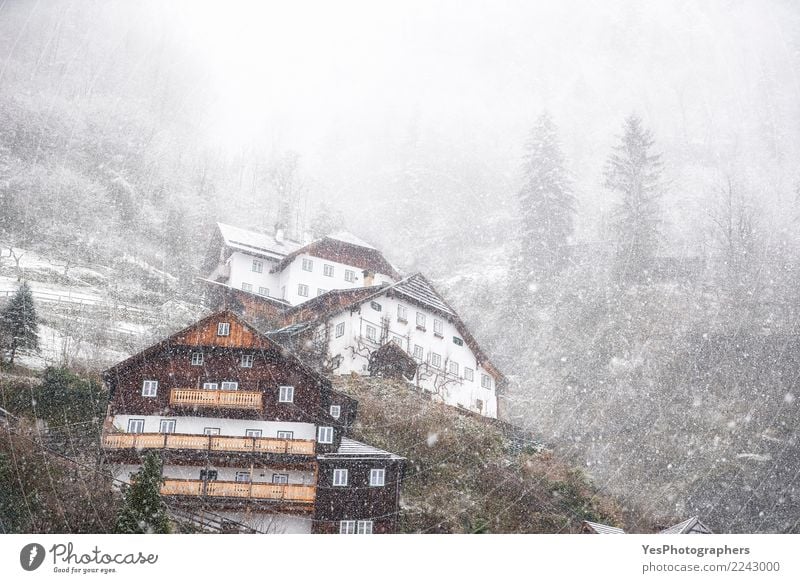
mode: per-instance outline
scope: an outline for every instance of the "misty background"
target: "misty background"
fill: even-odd
[[[290,203],[295,237],[346,229],[375,245],[405,273],[423,270],[460,312],[510,380],[508,414],[577,465],[645,522],[698,515],[717,532],[797,531],[800,510],[798,439],[800,219],[800,11],[793,1],[619,2],[407,2],[399,5],[368,2],[153,2],[0,0],[0,240],[6,254],[0,274],[10,280],[33,275],[13,260],[17,248],[58,263],[50,277],[62,286],[91,287],[116,300],[147,307],[170,301],[199,302],[196,276],[217,220],[270,233],[282,204]],[[613,279],[611,217],[619,196],[604,185],[606,163],[632,113],[651,131],[662,164],[658,255],[691,267],[691,275],[623,287]],[[539,116],[546,110],[555,124],[576,202],[569,265],[547,280],[519,286],[513,267],[519,256],[526,144]],[[751,225],[733,276],[718,227],[725,209]],[[131,351],[162,330],[153,324],[121,352]],[[74,338],[73,324],[53,314],[50,325]],[[86,364],[100,369],[111,356],[96,351]]]

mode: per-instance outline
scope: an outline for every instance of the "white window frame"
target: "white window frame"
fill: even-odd
[[[258,295],[264,296],[265,297],[269,297],[269,288],[260,286],[259,287]]]
[[[242,291],[251,292],[253,291],[253,287],[252,283],[242,282]]]
[[[398,303],[397,308],[397,319],[398,321],[407,323],[407,308],[404,306]]]
[[[345,331],[345,322],[341,322],[336,325],[335,330],[335,337],[340,337],[344,335]]]
[[[329,277],[334,277],[335,269],[333,265],[329,264],[324,264],[323,269],[323,275]]]
[[[250,471],[237,471],[235,474],[235,482],[246,483],[250,483],[252,479]]]
[[[245,431],[245,435],[246,437],[255,438],[261,438],[263,433],[261,429],[246,429]]]
[[[254,354],[242,354],[241,357],[240,366],[243,368],[252,368],[254,363]]]
[[[368,340],[377,341],[377,328],[371,325],[366,325],[366,337]]]
[[[440,369],[441,367],[442,358],[439,354],[434,352],[430,352],[430,364],[433,368]]]
[[[176,433],[176,419],[161,419],[159,423],[159,433]],[[167,428],[171,427],[171,430],[165,430],[165,425]]]
[[[385,486],[385,468],[372,468],[370,471],[369,485],[372,487],[380,487]]]
[[[339,419],[341,415],[341,406],[339,405],[332,405],[331,404],[329,414],[330,412],[330,416],[336,419]]]
[[[334,435],[333,431],[333,427],[327,426],[319,426],[318,429],[317,442],[323,444],[332,444]]]
[[[464,367],[464,376],[465,380],[472,382],[474,381],[474,369],[468,367]]]
[[[222,430],[218,427],[205,427],[203,431],[204,435],[207,435],[211,436],[216,435],[220,435],[221,431]]]
[[[230,322],[219,322],[218,325],[217,336],[230,336]]]
[[[356,521],[352,520],[340,520],[340,527],[339,534],[356,534]]]
[[[204,363],[204,356],[202,352],[192,352],[191,359],[191,366],[202,366]]]
[[[290,385],[280,385],[279,388],[279,398],[278,402],[283,403],[293,403],[294,391],[294,386]]]
[[[280,439],[285,439],[289,440],[294,439],[293,434],[295,433],[292,431],[279,430],[278,432],[277,430],[277,438]]]
[[[308,285],[304,284],[298,284],[298,296],[303,297],[308,297],[309,291]]]
[[[203,390],[218,390],[219,388],[219,384],[215,382],[204,382],[203,385]]]
[[[416,344],[414,345],[413,354],[413,358],[421,362],[424,360],[424,348],[420,345]]]
[[[220,389],[223,390],[238,390],[238,382],[236,381],[222,381],[221,384]]]
[[[133,419],[128,419],[127,428],[127,433],[144,433],[145,419],[141,418],[131,418]],[[138,431],[136,430],[137,426],[139,429]]]
[[[358,520],[357,525],[356,534],[373,534],[373,528],[374,524],[372,520]]]
[[[456,362],[451,360],[448,364],[448,372],[453,375],[458,376],[459,374],[459,364]]]
[[[143,382],[141,395],[145,397],[156,397],[158,389],[158,380],[144,380]]]
[[[327,293],[328,290],[322,288],[318,288],[317,291],[317,296],[320,296],[326,293]]]
[[[462,338],[455,336],[453,336],[453,343],[459,346],[463,346],[464,343]]]
[[[416,312],[416,327],[422,330],[426,330],[426,315],[420,312]]]
[[[345,281],[347,282],[351,282],[351,283],[355,281],[355,271],[347,269],[345,269],[344,276]]]
[[[490,376],[482,373],[481,380],[481,387],[485,389],[491,390],[492,388],[492,381]]]
[[[273,473],[272,476],[272,484],[281,484],[283,485],[288,484],[288,480],[289,474]]]
[[[303,258],[302,260],[302,264],[301,266],[303,271],[313,272],[313,260],[308,258]]]
[[[253,259],[251,267],[251,271],[257,273],[263,273],[263,261],[257,259]]]
[[[349,473],[348,469],[342,468],[336,468],[333,470],[332,483],[333,487],[347,487],[349,480]]]
[[[433,319],[434,331],[434,335],[439,337],[443,337],[443,321],[435,318]]]

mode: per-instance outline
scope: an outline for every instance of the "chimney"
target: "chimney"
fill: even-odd
[[[277,243],[282,244],[284,241],[284,229],[283,225],[279,222],[275,226],[274,238]]]

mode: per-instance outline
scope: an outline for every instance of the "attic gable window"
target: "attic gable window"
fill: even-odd
[[[156,380],[144,380],[142,390],[142,396],[147,397],[157,397],[158,381]]]
[[[324,264],[324,266],[323,270],[324,276],[333,277],[334,277],[334,265]]]
[[[304,258],[302,261],[302,270],[311,272],[312,270],[313,272],[313,261],[310,259]]]
[[[341,414],[341,406],[339,405],[331,405],[330,408],[330,416],[336,419],[339,419]]]
[[[354,282],[355,280],[355,272],[352,270],[345,270],[345,277],[344,277],[346,282]]]
[[[217,335],[220,336],[229,336],[230,334],[230,323],[228,322],[219,322],[218,325]]]
[[[253,259],[252,266],[251,268],[252,272],[261,273],[263,273],[263,261]]]
[[[377,302],[373,301],[369,303],[372,309],[379,312],[382,311],[382,305]]]

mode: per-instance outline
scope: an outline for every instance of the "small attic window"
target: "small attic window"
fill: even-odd
[[[220,336],[229,336],[230,332],[230,323],[228,322],[221,322],[219,323],[218,324],[218,328],[217,335]]]
[[[374,301],[370,302],[370,304],[372,309],[379,312],[382,311],[382,305]]]
[[[454,336],[453,339],[453,343],[459,346],[463,346],[463,341],[461,338]]]

